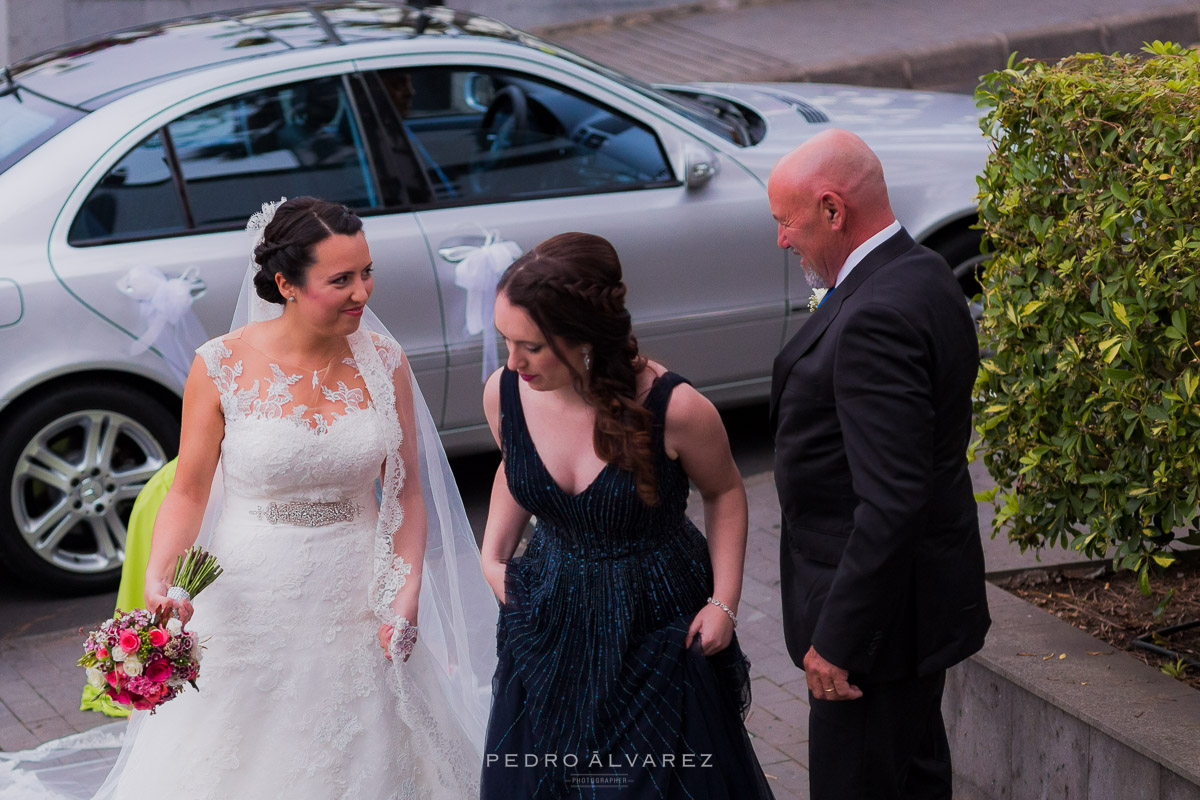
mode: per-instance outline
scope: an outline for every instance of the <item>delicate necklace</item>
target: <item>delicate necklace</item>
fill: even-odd
[[[330,357],[323,367],[316,369],[301,365],[300,363],[278,358],[275,357],[247,341],[243,337],[242,342],[266,358],[272,363],[282,366],[293,368],[306,373],[311,371],[315,376],[320,373],[329,371],[335,362],[341,357],[350,352],[348,348],[344,348],[334,355]]]

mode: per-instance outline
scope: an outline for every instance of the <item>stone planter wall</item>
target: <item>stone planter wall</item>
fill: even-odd
[[[943,706],[954,759],[957,800],[1200,800],[1200,692],[1170,677],[1015,596],[990,584],[987,591],[994,623],[983,651],[949,672]]]

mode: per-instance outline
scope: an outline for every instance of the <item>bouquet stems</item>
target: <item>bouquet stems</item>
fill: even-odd
[[[177,558],[172,584],[172,586],[184,590],[192,600],[219,577],[223,571],[215,556],[198,546],[192,546]],[[162,606],[156,617],[156,624],[161,624],[174,615],[170,606]]]
[[[193,546],[177,559],[175,572],[172,585],[187,591],[193,598],[210,585],[223,571],[213,555],[201,548]]]

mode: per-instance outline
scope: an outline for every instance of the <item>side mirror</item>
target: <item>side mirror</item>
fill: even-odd
[[[717,154],[706,146],[691,141],[685,148],[685,183],[689,190],[699,189],[708,183],[719,171],[719,163]]]

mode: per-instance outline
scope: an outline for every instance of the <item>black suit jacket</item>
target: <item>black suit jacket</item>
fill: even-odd
[[[960,289],[945,261],[901,230],[866,256],[781,351],[774,364],[771,415],[776,447],[775,476],[782,509],[781,576],[785,638],[791,658],[799,666],[811,643],[831,663],[849,670],[856,681],[886,680],[930,674],[962,660],[980,648],[990,622],[985,597],[983,557],[976,508],[965,456],[971,431],[971,394],[979,363],[976,334]]]

